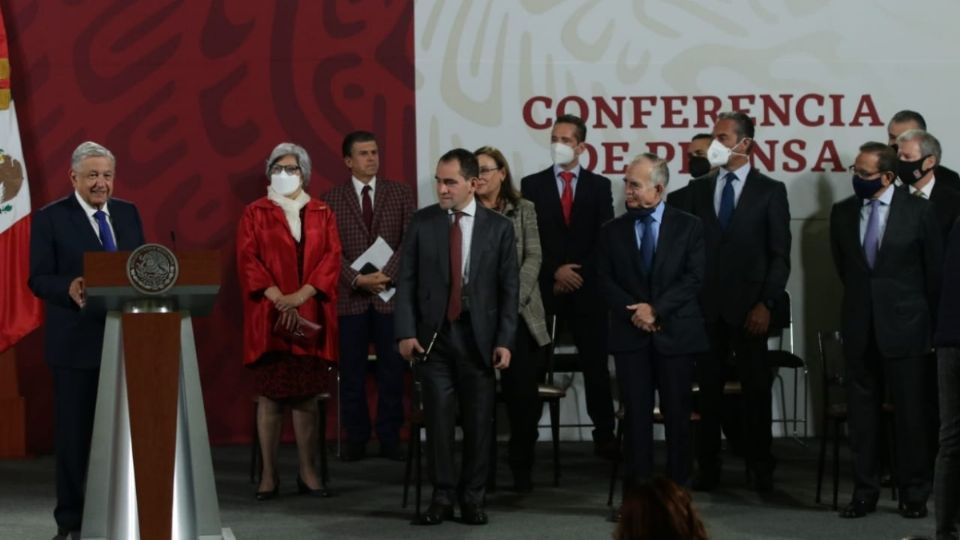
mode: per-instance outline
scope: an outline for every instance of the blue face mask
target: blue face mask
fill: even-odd
[[[854,192],[859,199],[871,199],[878,191],[884,187],[881,179],[869,180],[862,178],[857,175],[853,175],[852,182]]]

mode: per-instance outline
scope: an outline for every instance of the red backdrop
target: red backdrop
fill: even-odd
[[[372,129],[379,137],[382,156],[381,176],[415,182],[413,4],[410,0],[310,1],[87,1],[8,0],[3,3],[10,48],[13,94],[17,105],[34,209],[71,192],[68,174],[70,153],[77,144],[88,139],[103,143],[117,155],[116,196],[135,202],[141,211],[148,241],[170,244],[171,231],[176,231],[177,247],[220,249],[224,280],[214,315],[195,324],[209,431],[213,443],[241,442],[250,437],[252,383],[240,360],[241,309],[234,263],[235,224],[244,205],[265,193],[264,161],[275,144],[289,140],[306,146],[315,164],[309,192],[316,196],[348,178],[339,150],[343,135],[354,129]],[[35,452],[52,448],[52,400],[50,374],[42,359],[42,328],[16,346],[22,389],[28,404],[28,446]]]

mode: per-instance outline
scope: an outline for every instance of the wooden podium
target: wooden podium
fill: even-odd
[[[209,315],[219,290],[220,262],[218,251],[172,252],[153,243],[132,252],[90,252],[83,259],[88,309],[105,309],[107,313],[95,417],[87,479],[82,531],[83,539],[223,539],[201,391],[191,315]],[[149,290],[161,280],[162,290]]]

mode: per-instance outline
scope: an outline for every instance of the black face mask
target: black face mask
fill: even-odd
[[[853,189],[857,197],[861,199],[871,199],[878,191],[884,187],[883,181],[879,179],[873,180],[867,180],[857,175],[853,175],[852,180]]]
[[[636,219],[639,219],[645,216],[650,215],[656,210],[656,206],[648,208],[629,208],[628,206],[627,212],[630,216]]]
[[[914,161],[906,161],[898,158],[897,169],[897,174],[899,179],[903,182],[909,185],[913,185],[933,169],[922,169],[923,162],[929,155]]]
[[[688,154],[688,167],[689,173],[692,178],[697,178],[706,175],[712,168],[708,159],[702,156],[696,156]]]

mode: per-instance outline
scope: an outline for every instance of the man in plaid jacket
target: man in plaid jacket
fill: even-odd
[[[404,362],[396,350],[393,327],[393,300],[385,301],[378,294],[392,287],[398,268],[403,237],[415,207],[414,193],[408,185],[376,178],[379,167],[379,151],[375,135],[365,131],[355,131],[345,136],[342,147],[344,161],[353,178],[330,190],[324,198],[336,215],[342,249],[342,260],[338,296],[338,310],[340,341],[341,407],[347,440],[341,455],[344,462],[364,459],[371,430],[371,422],[367,404],[366,379],[370,343],[374,344],[376,355],[376,376],[379,395],[377,400],[376,427],[380,456],[400,460],[405,458],[399,446],[399,430],[403,420],[403,388]],[[379,236],[395,251],[386,265],[374,272],[361,273],[351,267],[352,263],[374,243]]]

